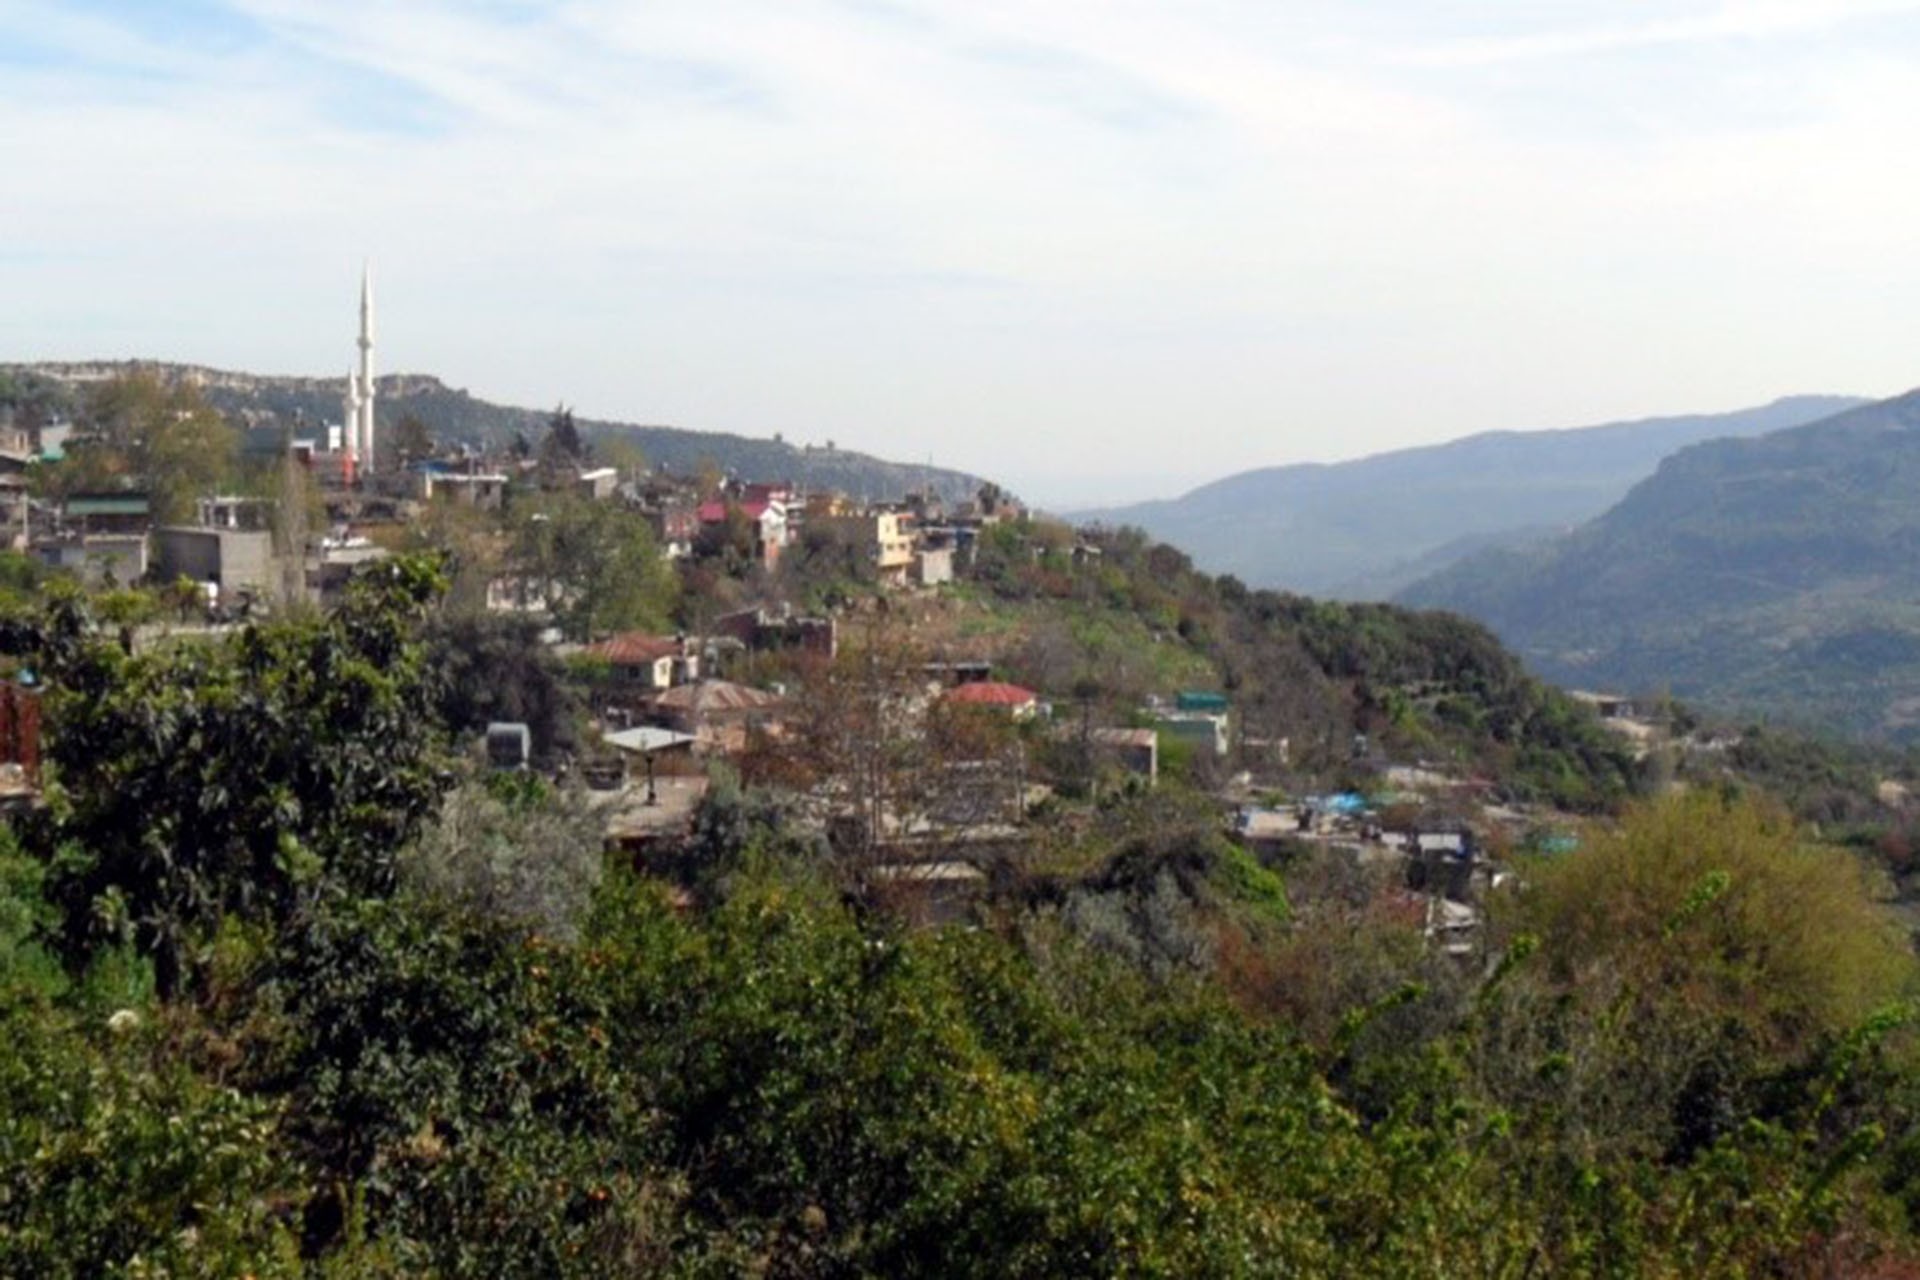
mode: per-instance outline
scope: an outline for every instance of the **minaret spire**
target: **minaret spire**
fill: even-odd
[[[363,274],[360,298],[359,364],[355,391],[356,415],[350,429],[359,463],[367,473],[375,467],[375,403],[376,393],[373,358],[374,336],[374,308],[371,269],[370,263],[363,263]]]

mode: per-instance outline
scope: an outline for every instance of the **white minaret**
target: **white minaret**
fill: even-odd
[[[364,267],[360,302],[359,363],[357,376],[351,389],[355,413],[349,424],[349,432],[357,464],[370,473],[375,467],[375,389],[373,358],[374,332],[374,312],[370,264]]]

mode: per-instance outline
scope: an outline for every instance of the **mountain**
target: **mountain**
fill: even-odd
[[[978,476],[921,465],[896,463],[845,450],[790,445],[778,439],[580,418],[575,422],[589,443],[618,438],[636,444],[650,463],[689,473],[709,464],[747,479],[789,480],[810,487],[838,489],[856,497],[883,499],[929,484],[950,501],[972,496],[984,481]],[[216,408],[245,427],[267,429],[295,423],[315,424],[340,420],[343,379],[256,375],[197,366],[139,361],[127,362],[0,364],[0,373],[27,374],[75,389],[138,369],[168,380],[194,381]],[[481,400],[430,375],[394,374],[378,378],[377,423],[386,431],[408,413],[423,421],[439,441],[501,446],[521,434],[536,445],[544,434],[551,411],[498,405]]]
[[[1754,435],[1807,423],[1866,402],[1855,397],[1797,396],[1738,412],[1650,419],[1566,430],[1485,433],[1434,446],[1395,451],[1344,463],[1291,465],[1245,472],[1202,486],[1177,499],[1073,513],[1075,521],[1133,525],[1184,550],[1208,570],[1236,575],[1251,585],[1280,587],[1317,595],[1381,599],[1487,544],[1564,531],[1604,511],[1673,451],[1712,437]]]
[[[1753,438],[1716,440],[1679,451],[1605,514],[1569,535],[1529,549],[1484,551],[1407,588],[1402,603],[1458,610],[1488,623],[1539,672],[1555,681],[1642,690],[1663,686],[1687,700],[1881,738],[1920,741],[1920,390],[1806,425]]]

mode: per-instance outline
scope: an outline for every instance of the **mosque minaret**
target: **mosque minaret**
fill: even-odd
[[[358,340],[359,356],[357,371],[349,372],[344,403],[344,445],[357,472],[371,472],[375,466],[375,400],[376,394],[373,359],[374,333],[374,312],[370,265],[363,268],[359,313],[360,329]]]

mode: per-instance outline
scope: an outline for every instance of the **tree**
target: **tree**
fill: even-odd
[[[625,433],[602,438],[595,448],[601,462],[616,469],[622,479],[628,481],[636,480],[645,474],[647,467],[644,451],[636,441]]]
[[[755,554],[757,531],[753,521],[737,503],[729,501],[724,504],[722,519],[702,524],[694,540],[693,551],[699,560],[717,562],[725,573],[736,576],[744,575],[757,561]]]
[[[196,500],[232,479],[237,456],[238,435],[190,384],[165,384],[152,374],[138,373],[101,384],[88,398],[85,415],[94,443],[78,450],[78,477],[90,484],[119,476],[149,489],[155,519],[164,523],[191,519]]]
[[[571,939],[600,877],[606,818],[577,791],[557,791],[532,774],[492,774],[486,781],[465,784],[446,795],[439,814],[402,856],[403,875],[414,885],[491,919],[521,925],[547,938]]]
[[[611,630],[665,628],[679,587],[670,563],[661,555],[644,517],[611,503],[596,502],[574,494],[553,494],[518,511],[512,538],[514,568],[539,592],[558,625],[571,638],[582,641]]]
[[[1004,824],[1020,815],[1025,757],[1011,722],[989,710],[952,705],[930,691],[922,653],[877,623],[830,662],[816,663],[804,672],[791,709],[789,739],[772,750],[779,768],[768,779],[812,792],[832,813],[833,846],[853,880],[862,881],[888,845],[932,847],[984,824]]]
[[[63,950],[77,964],[102,946],[128,941],[152,958],[162,995],[175,994],[194,969],[196,954],[223,916],[280,921],[327,892],[381,895],[392,888],[394,855],[431,811],[445,783],[441,732],[434,711],[434,675],[414,634],[419,614],[442,587],[434,565],[403,558],[380,565],[355,582],[346,602],[324,618],[254,626],[226,639],[131,654],[92,627],[82,602],[70,598],[53,606],[33,637],[34,658],[49,688],[47,756],[61,799],[29,826],[29,843],[49,866],[47,897],[61,910]]]
[[[410,411],[401,416],[391,434],[391,446],[395,455],[403,467],[433,456],[437,447],[430,430],[424,422]]]
[[[558,664],[539,637],[540,628],[533,620],[475,612],[439,615],[430,622],[425,635],[430,663],[439,674],[439,715],[455,737],[471,739],[496,720],[528,724],[535,761],[543,764],[575,749],[577,704],[562,681]]]
[[[478,506],[460,502],[433,502],[406,529],[402,546],[413,552],[431,552],[440,558],[449,582],[442,606],[443,613],[465,616],[485,614],[492,581],[507,567],[509,548],[495,515]]]
[[[1477,1050],[1479,1069],[1496,1098],[1552,1114],[1564,1140],[1575,1152],[1690,1153],[1722,1137],[1758,1104],[1767,1078],[1856,1026],[1911,986],[1915,968],[1896,928],[1874,899],[1864,866],[1848,851],[1808,844],[1783,810],[1763,802],[1700,791],[1634,809],[1616,829],[1590,831],[1577,853],[1539,859],[1524,870],[1525,890],[1495,903],[1505,930],[1539,940],[1540,953],[1489,1007],[1487,1031]]]
[[[542,467],[554,472],[577,466],[588,457],[589,451],[579,432],[571,409],[562,403],[550,414],[547,433],[542,442],[540,455]]]

